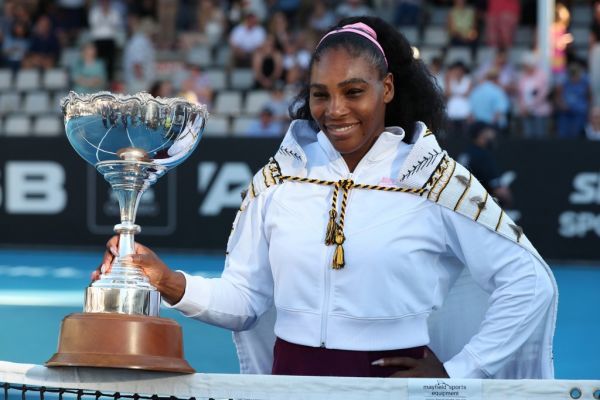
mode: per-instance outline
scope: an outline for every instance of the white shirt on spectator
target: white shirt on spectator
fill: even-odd
[[[252,52],[262,45],[266,38],[266,31],[261,25],[257,25],[249,29],[245,24],[240,24],[233,29],[230,38],[231,45],[239,48],[248,53]]]

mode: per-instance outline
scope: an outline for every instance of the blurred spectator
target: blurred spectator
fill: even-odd
[[[146,18],[150,18],[156,20],[157,2],[159,0],[138,0],[134,1],[128,1],[128,11],[131,15],[141,19]]]
[[[147,18],[140,20],[136,18],[132,18],[131,23],[133,34],[127,42],[123,54],[123,73],[126,89],[131,94],[141,91],[147,91],[154,82],[156,73],[156,52],[152,37],[156,31],[156,27],[153,21]]]
[[[592,91],[592,101],[594,106],[600,106],[600,1],[597,1],[593,7],[593,19],[590,30],[590,42],[588,60],[590,80],[590,83]]]
[[[572,63],[568,66],[567,79],[556,87],[556,103],[557,133],[560,138],[574,138],[581,137],[588,118],[590,93],[589,86],[589,82],[581,66],[576,63]]]
[[[600,106],[595,106],[590,110],[589,120],[587,125],[585,129],[586,138],[590,140],[600,140]]]
[[[179,0],[157,0],[157,10],[158,24],[160,27],[161,33],[158,38],[157,44],[160,49],[170,49],[176,44],[177,26],[176,27]]]
[[[58,37],[53,29],[52,22],[47,15],[41,15],[36,22],[33,32],[31,36],[30,45],[29,49],[23,61],[23,68],[40,68],[47,69],[55,67],[60,57],[61,47]]]
[[[2,45],[3,64],[14,71],[21,69],[21,63],[25,56],[30,46],[30,41],[28,29],[26,23],[17,20],[13,24],[10,35],[4,38]]]
[[[263,108],[267,108],[271,110],[275,118],[285,124],[290,122],[289,110],[290,102],[288,98],[286,98],[285,91],[285,84],[281,81],[275,82],[275,84],[270,92],[269,91],[270,97],[263,106]]]
[[[512,203],[512,194],[509,187],[503,185],[500,172],[492,152],[497,142],[497,132],[494,127],[483,123],[475,123],[470,128],[471,142],[464,153],[460,154],[458,158],[459,162],[468,169],[478,179],[489,194],[496,198],[499,204],[503,207],[509,207]]]
[[[372,15],[374,14],[372,9],[367,5],[365,5],[363,0],[344,0],[336,7],[335,12],[336,17],[339,19],[356,16]]]
[[[534,53],[530,52],[524,55],[522,61],[522,70],[517,82],[517,93],[516,106],[517,114],[520,118],[522,122],[522,131],[525,138],[543,138],[547,136],[549,126],[548,121],[552,111],[552,106],[549,100],[550,88],[549,78],[546,72],[540,67],[539,62]]]
[[[444,68],[443,59],[440,55],[432,57],[428,67],[433,77],[435,78],[437,86],[443,91],[445,90],[446,72]]]
[[[263,137],[279,137],[283,135],[284,127],[282,123],[274,117],[273,110],[265,106],[261,111],[257,119],[252,121],[249,125],[246,132],[246,136]]]
[[[196,9],[196,19],[190,31],[180,33],[180,46],[186,50],[198,45],[206,45],[213,49],[220,44],[227,27],[227,23],[225,15],[222,9],[220,8],[217,0],[200,0]]]
[[[291,39],[288,23],[288,19],[283,12],[275,12],[271,18],[268,28],[268,34],[272,35],[274,39],[274,44],[277,49],[281,51],[285,48]]]
[[[445,92],[447,103],[447,116],[449,120],[449,126],[448,133],[453,136],[463,135],[466,133],[467,121],[471,113],[471,108],[469,100],[469,96],[472,88],[472,80],[468,72],[466,65],[461,61],[457,61],[448,68],[445,78]]]
[[[415,26],[420,25],[422,19],[424,0],[396,0],[396,4],[395,13],[394,23],[399,26]]]
[[[485,80],[474,87],[469,97],[472,119],[476,122],[482,122],[496,128],[500,131],[506,127],[507,121],[507,114],[509,110],[510,103],[507,94],[498,83],[499,74],[497,70],[493,69],[488,72]]]
[[[212,104],[214,93],[212,85],[209,78],[204,74],[201,67],[190,63],[187,67],[188,74],[186,78],[182,83],[182,93],[187,93],[187,98],[191,98],[190,92],[193,95],[194,101],[206,105],[209,110]]]
[[[95,43],[98,57],[103,60],[106,70],[108,80],[112,81],[114,74],[114,61],[117,57],[117,42],[124,33],[123,21],[119,10],[111,0],[98,0],[90,9],[88,17],[91,38]]]
[[[309,28],[313,30],[316,35],[320,37],[336,22],[336,18],[334,13],[328,8],[324,0],[318,0],[314,2],[314,6],[310,15],[308,24]]]
[[[487,15],[487,29],[486,36],[489,46],[508,49],[512,46],[514,34],[516,32],[520,18],[521,8],[519,0],[488,0]]]
[[[81,48],[80,53],[80,57],[73,66],[71,72],[71,76],[73,83],[73,90],[77,93],[83,94],[101,91],[107,89],[107,81],[106,70],[104,66],[103,61],[97,58],[96,48],[94,42],[87,42]]]
[[[310,57],[310,51],[307,50],[308,46],[305,41],[307,37],[301,33],[299,33],[291,40],[290,40],[284,50],[283,59],[284,78],[286,82],[291,85],[295,85],[298,80],[302,80],[305,76],[309,67]]]
[[[252,57],[252,65],[255,81],[255,88],[260,89],[271,89],[276,82],[283,78],[283,55],[275,46],[275,39],[273,35],[269,34],[263,44],[254,53]]]
[[[11,33],[12,26],[15,20],[15,11],[14,13],[15,5],[14,0],[5,0],[2,5],[2,14],[0,14],[0,42],[10,35]]]
[[[251,12],[245,15],[243,22],[234,27],[229,38],[229,42],[232,53],[231,67],[250,67],[251,65],[252,53],[262,45],[266,38],[266,31],[258,22],[256,15]]]
[[[57,31],[63,47],[71,46],[75,43],[81,31],[87,27],[88,16],[87,7],[88,0],[57,0],[56,2],[58,6],[57,12],[58,16],[57,23]]]
[[[173,84],[170,80],[158,80],[153,83],[150,88],[149,93],[154,97],[170,98],[175,96],[175,92]]]
[[[553,84],[560,84],[566,79],[567,67],[567,53],[568,47],[573,40],[572,35],[567,31],[570,23],[570,13],[566,6],[561,3],[557,3],[555,10],[555,19],[551,27],[552,44],[553,44],[551,59],[551,67],[553,78]]]
[[[495,52],[494,57],[490,60],[484,61],[475,73],[475,77],[476,81],[482,81],[486,79],[486,77],[490,71],[495,70],[498,74],[498,82],[509,96],[514,91],[514,87],[517,75],[517,71],[512,62],[509,61],[508,53],[508,49],[498,48]]]
[[[478,41],[478,37],[476,13],[475,9],[469,5],[466,4],[466,0],[454,0],[453,5],[449,11],[447,23],[450,40],[449,42],[450,46],[467,46],[471,51],[471,61],[475,60]]]
[[[299,12],[301,4],[301,0],[272,0],[271,3],[274,3],[271,8],[273,13],[283,13],[288,21],[292,21],[296,22],[295,20]]]

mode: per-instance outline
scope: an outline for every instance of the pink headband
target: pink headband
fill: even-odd
[[[377,35],[375,31],[369,26],[361,22],[357,23],[346,25],[341,28],[332,31],[323,36],[323,37],[318,44],[317,47],[319,47],[325,38],[334,34],[346,32],[354,33],[362,36],[366,38],[374,44],[381,52],[384,58],[387,67],[388,64],[387,59],[384,51],[380,44],[377,41]]]

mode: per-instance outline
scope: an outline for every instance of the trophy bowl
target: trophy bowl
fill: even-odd
[[[123,95],[106,92],[82,95],[71,92],[61,103],[68,140],[79,155],[101,173],[110,185],[119,203],[121,221],[113,228],[119,236],[119,254],[114,259],[109,272],[104,271],[86,290],[83,313],[69,315],[62,321],[58,352],[47,362],[46,366],[90,366],[127,368],[183,372],[195,372],[183,358],[181,330],[176,322],[159,317],[160,294],[138,266],[121,261],[122,257],[135,252],[134,236],[142,230],[135,222],[137,208],[144,191],[160,177],[186,159],[199,144],[208,115],[205,105],[192,103],[180,98],[156,98],[144,92],[133,95]]]

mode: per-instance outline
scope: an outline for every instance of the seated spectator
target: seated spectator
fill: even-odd
[[[305,76],[308,70],[310,59],[310,53],[304,44],[305,36],[300,33],[295,37],[289,41],[284,50],[283,57],[284,80],[291,85],[295,85],[298,80],[302,80]]]
[[[474,8],[466,4],[466,0],[454,0],[453,5],[448,14],[447,27],[448,27],[449,41],[449,46],[462,46],[469,47],[471,51],[471,61],[475,60],[478,38],[476,12]]]
[[[71,75],[74,86],[73,89],[76,93],[87,94],[93,93],[107,89],[107,79],[106,70],[104,66],[103,61],[97,58],[96,48],[94,42],[87,42],[81,48],[80,53],[80,57],[73,66],[71,71]]]
[[[243,22],[234,27],[229,37],[229,43],[232,52],[231,67],[251,67],[252,54],[262,45],[266,38],[266,31],[258,22],[256,15],[252,12],[245,15]]]
[[[140,20],[134,17],[131,21],[133,33],[132,37],[126,43],[123,54],[123,73],[125,86],[128,93],[133,94],[142,91],[148,91],[155,80],[156,72],[156,51],[152,37],[156,32],[156,26],[152,20],[147,18]]]
[[[454,136],[461,135],[465,135],[466,131],[468,118],[471,114],[471,108],[469,100],[469,96],[472,88],[472,80],[465,64],[458,60],[449,67],[445,77],[445,93],[447,104],[447,114],[449,121],[449,126],[448,133]]]
[[[506,92],[509,95],[513,93],[517,74],[516,69],[512,62],[509,61],[508,49],[500,48],[496,50],[493,58],[484,62],[477,70],[475,74],[475,80],[479,82],[484,81],[490,70],[495,70],[498,74],[498,82]]]
[[[41,15],[36,22],[31,37],[29,49],[23,60],[23,68],[38,68],[47,69],[55,67],[60,57],[61,47],[58,37],[53,29],[51,19],[46,15]]]
[[[469,101],[471,109],[471,119],[476,122],[482,122],[491,126],[501,131],[507,126],[507,115],[510,105],[509,99],[505,91],[498,83],[499,74],[497,70],[493,69],[488,72],[485,80],[474,87],[469,97]]]
[[[270,96],[269,100],[263,105],[263,108],[267,108],[271,110],[275,118],[283,123],[289,123],[290,119],[289,112],[290,100],[286,97],[285,90],[285,84],[281,81],[275,82],[275,84],[270,92],[269,91]]]
[[[182,49],[187,50],[199,45],[207,45],[211,50],[220,44],[227,26],[226,16],[220,7],[217,0],[200,0],[196,8],[195,21],[192,25],[190,30],[181,32],[179,36],[179,45]]]
[[[522,71],[517,81],[516,112],[522,123],[523,134],[525,138],[541,138],[546,137],[549,127],[548,121],[552,111],[552,106],[549,100],[550,86],[549,78],[546,72],[540,67],[539,62],[534,53],[527,53],[523,56],[522,65]]]
[[[415,26],[420,25],[422,21],[423,7],[424,0],[395,0],[396,6],[394,19],[394,23],[399,26]]]
[[[275,48],[280,51],[282,51],[292,39],[289,27],[288,19],[284,13],[279,11],[274,13],[271,18],[268,28],[268,35],[273,36]]]
[[[521,13],[520,0],[488,0],[487,15],[487,29],[486,36],[489,46],[506,49],[512,47],[514,35],[517,29]]]
[[[173,84],[170,80],[158,80],[153,83],[150,88],[149,93],[154,97],[170,98],[175,96],[175,90]],[[188,101],[192,101],[195,99],[195,95],[192,94],[193,97],[190,99],[189,95],[185,92],[180,95]]]
[[[503,185],[501,178],[501,174],[497,166],[494,155],[492,151],[497,141],[497,132],[494,127],[484,123],[475,123],[470,128],[470,132],[471,142],[463,153],[459,155],[458,161],[469,170],[481,183],[488,193],[498,200],[499,204],[504,207],[509,207],[512,202],[512,195],[509,187]]]
[[[318,0],[314,2],[314,6],[311,13],[309,17],[308,26],[314,33],[318,37],[323,36],[328,30],[332,26],[333,26],[336,20],[335,14],[328,8],[324,0]]]
[[[335,10],[335,14],[338,19],[341,19],[349,17],[369,15],[374,15],[373,10],[367,5],[365,5],[363,0],[345,0],[338,5]]]
[[[588,123],[585,129],[586,138],[590,140],[600,140],[600,106],[594,106],[590,112],[589,119]]]
[[[184,93],[186,98],[191,98],[198,103],[205,104],[209,110],[211,108],[214,95],[214,91],[210,80],[203,72],[201,67],[197,65],[191,64],[187,66],[188,75],[182,83],[181,88],[182,93]]]
[[[567,77],[566,81],[556,87],[556,114],[557,122],[556,127],[559,138],[577,138],[582,136],[588,117],[590,98],[590,93],[589,82],[581,66],[576,63],[571,63],[568,68]]]
[[[120,38],[124,36],[124,22],[117,6],[110,0],[100,0],[90,8],[88,19],[91,37],[95,41],[98,57],[103,60],[106,69],[108,80],[112,81],[114,73],[114,61],[117,57],[118,52],[117,43]]]
[[[13,24],[10,35],[3,39],[2,46],[3,65],[17,72],[21,67],[21,64],[28,51],[30,44],[29,32],[27,26],[24,22],[16,20]]]
[[[279,137],[283,135],[285,127],[281,122],[275,118],[273,110],[265,106],[260,113],[258,119],[252,121],[246,132],[246,136],[261,137]]]
[[[269,34],[264,42],[254,53],[252,57],[252,67],[254,74],[256,89],[270,89],[274,87],[275,83],[283,78],[283,54],[275,47],[275,38],[273,35]]]

